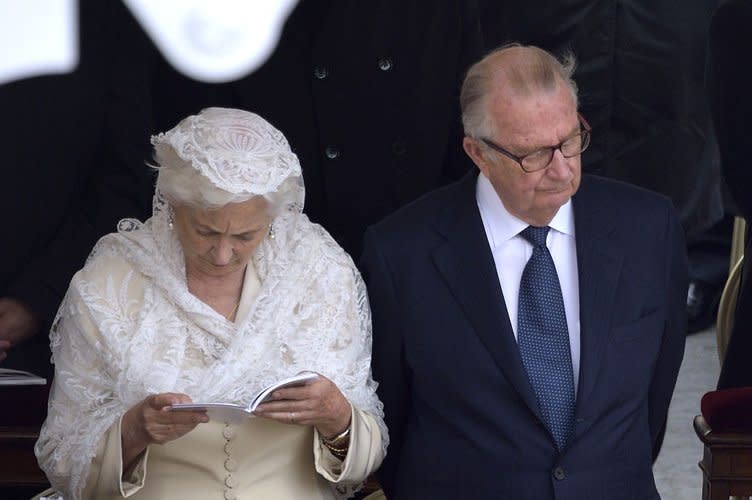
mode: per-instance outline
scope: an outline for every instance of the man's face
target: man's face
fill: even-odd
[[[581,157],[563,158],[561,151],[556,150],[548,167],[542,170],[529,173],[524,172],[514,160],[489,149],[477,149],[478,141],[466,137],[465,149],[492,184],[505,207],[510,213],[531,225],[544,226],[548,224],[560,207],[572,197],[579,187],[581,175]],[[495,124],[495,135],[489,139],[517,156],[522,157],[544,147],[555,146],[579,132],[579,121],[573,97],[567,86],[561,83],[554,92],[543,92],[530,96],[511,96],[507,93],[495,91],[489,98],[488,110]]]

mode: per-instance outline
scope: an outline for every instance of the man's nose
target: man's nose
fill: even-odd
[[[547,171],[548,174],[557,178],[562,179],[569,178],[572,174],[569,162],[574,160],[574,158],[565,158],[560,148],[554,150],[550,165]]]

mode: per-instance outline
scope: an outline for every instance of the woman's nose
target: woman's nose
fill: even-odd
[[[233,253],[233,248],[231,243],[227,239],[220,238],[214,247],[213,256],[214,264],[220,266],[229,264],[232,259]]]

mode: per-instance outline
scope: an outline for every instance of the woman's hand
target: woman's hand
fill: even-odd
[[[331,380],[319,374],[318,378],[309,382],[304,385],[279,389],[272,393],[270,399],[258,406],[255,412],[257,416],[267,418],[281,422],[315,426],[320,434],[325,438],[331,438],[342,432],[350,425],[351,411],[350,403]]]
[[[163,444],[181,437],[191,431],[200,423],[204,423],[210,421],[205,411],[170,411],[170,405],[180,403],[192,403],[191,398],[185,394],[169,393],[163,393],[149,396],[127,411],[123,417],[121,422],[123,463],[125,471],[145,449],[149,444]]]

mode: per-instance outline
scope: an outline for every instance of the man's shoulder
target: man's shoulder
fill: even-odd
[[[383,237],[393,236],[401,240],[413,240],[420,237],[432,228],[444,217],[449,209],[458,204],[474,202],[474,188],[477,171],[468,173],[465,177],[453,183],[429,192],[417,199],[402,207],[369,228],[367,233],[378,234]]]
[[[747,0],[730,0],[721,4],[712,16],[711,33],[717,32],[721,36],[723,28],[735,27],[740,26],[748,21],[750,15],[752,15],[752,4]]]
[[[587,174],[582,176],[582,181],[579,191],[574,197],[575,203],[582,202],[588,204],[588,209],[606,209],[611,210],[616,214],[623,213],[630,216],[634,216],[643,213],[648,214],[662,211],[671,210],[672,204],[671,200],[666,196],[644,188],[613,179],[609,179]]]
[[[684,246],[681,235],[681,222],[671,200],[663,195],[623,182],[591,176],[583,176],[583,184],[573,200],[577,234],[587,238],[607,231],[610,241],[616,246],[631,248],[635,251],[658,252],[658,250],[649,250],[645,243],[650,241],[673,245]],[[670,243],[664,238],[670,238]]]

